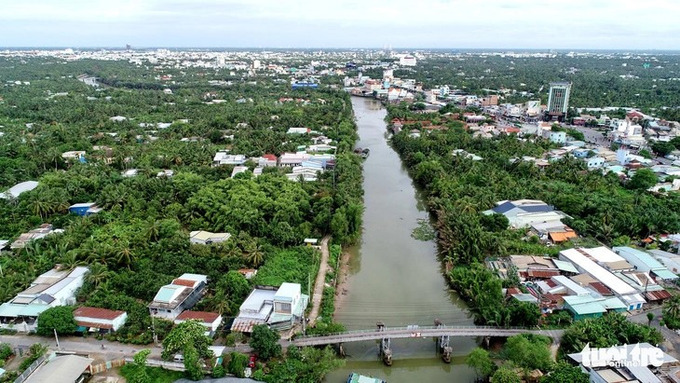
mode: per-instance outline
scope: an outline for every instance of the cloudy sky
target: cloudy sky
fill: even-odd
[[[466,48],[645,49],[680,49],[680,24],[676,19],[680,12],[680,0],[347,0],[19,0],[0,0],[0,47],[56,46],[61,47],[121,47],[129,43],[134,47],[325,47],[332,48],[361,47]]]

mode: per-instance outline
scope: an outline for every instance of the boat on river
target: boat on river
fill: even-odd
[[[386,381],[376,378],[366,376],[358,374],[359,373],[351,373],[348,378],[347,383],[386,383]]]
[[[370,152],[370,149],[368,148],[356,148],[354,151],[355,154],[359,155],[364,159],[365,159],[369,156]]]

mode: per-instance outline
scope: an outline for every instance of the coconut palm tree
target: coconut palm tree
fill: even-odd
[[[96,287],[103,283],[113,274],[108,270],[107,266],[101,263],[94,263],[89,266],[89,271],[86,277],[87,282],[90,283]]]

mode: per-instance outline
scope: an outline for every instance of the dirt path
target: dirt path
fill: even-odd
[[[322,255],[319,268],[314,287],[312,298],[312,309],[309,316],[309,326],[314,326],[319,315],[320,307],[323,295],[323,291],[325,283],[325,279],[328,268],[329,250],[328,243],[330,239],[330,236],[326,236],[321,241],[321,251]]]

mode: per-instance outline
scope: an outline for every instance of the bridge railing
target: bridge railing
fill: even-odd
[[[438,327],[429,325],[430,326],[411,325],[413,326],[395,327],[386,327],[381,330],[376,329],[356,330],[327,334],[317,334],[298,336],[292,340],[312,339],[324,337],[346,336],[366,334],[370,333],[373,334],[380,332],[414,331],[415,332],[423,330],[435,330],[439,329]],[[442,329],[455,330],[469,330],[473,331],[486,330],[506,330],[527,331],[538,332],[547,330],[538,328],[520,327],[508,327],[486,326],[443,326]]]

